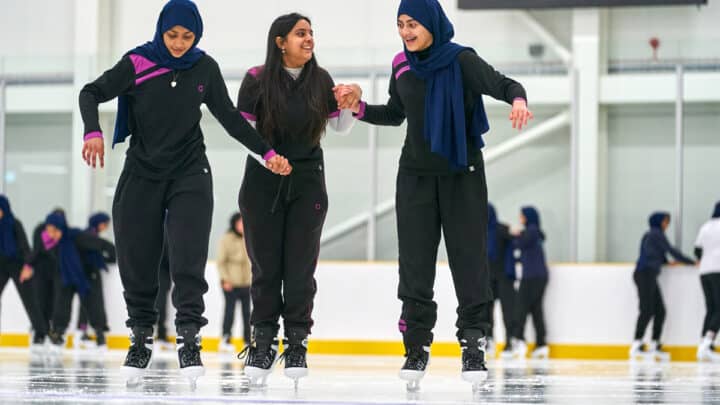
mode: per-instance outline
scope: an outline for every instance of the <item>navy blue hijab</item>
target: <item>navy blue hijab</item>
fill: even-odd
[[[526,223],[525,226],[527,227],[531,225],[535,225],[539,228],[541,227],[540,220],[540,216],[538,210],[534,207],[530,206],[526,206],[521,209],[522,213],[526,219]]]
[[[1,255],[7,258],[17,258],[18,253],[17,250],[17,245],[15,231],[15,219],[10,207],[9,201],[6,196],[0,194],[0,209],[3,213],[3,217],[0,220],[0,255]]]
[[[189,0],[170,0],[163,8],[159,16],[154,37],[152,42],[148,42],[130,51],[126,55],[135,54],[145,57],[159,66],[173,70],[186,70],[192,68],[206,53],[196,47],[203,34],[203,22],[195,3]],[[165,32],[178,25],[187,29],[195,34],[195,40],[192,47],[179,59],[171,55],[164,43],[163,36]],[[118,101],[118,109],[113,140],[113,146],[118,143],[122,143],[130,134],[128,123],[129,115],[128,101],[126,96],[119,96]]]
[[[426,28],[433,36],[433,42],[428,51],[428,57],[421,59],[417,53],[409,52],[405,47],[405,54],[412,71],[426,81],[425,114],[425,138],[430,143],[431,151],[447,158],[452,169],[461,170],[467,168],[467,135],[473,138],[478,149],[484,146],[482,135],[490,129],[481,95],[476,101],[471,122],[471,128],[467,132],[463,91],[462,73],[457,55],[466,49],[474,51],[470,48],[459,45],[450,41],[454,36],[454,28],[437,0],[402,0],[398,10],[398,16],[405,14],[413,18]]]
[[[650,216],[648,220],[650,228],[653,229],[658,229],[662,230],[662,223],[665,219],[666,218],[670,219],[670,214],[666,212],[663,212],[659,211],[654,213]]]
[[[99,235],[99,227],[101,224],[110,222],[110,217],[107,213],[100,212],[93,215],[89,218],[87,231],[95,235]],[[107,265],[103,256],[100,252],[95,251],[91,251],[87,253],[86,257],[88,261],[94,268],[99,269],[108,270]]]
[[[488,203],[488,221],[487,244],[487,250],[488,258],[493,262],[497,260],[499,256],[500,252],[498,251],[497,234],[498,222],[496,210],[492,204]]]
[[[90,289],[89,284],[85,276],[80,257],[74,241],[77,236],[81,231],[77,229],[73,229],[69,228],[64,216],[58,213],[52,213],[46,219],[46,225],[51,225],[57,228],[62,232],[62,236],[57,245],[59,266],[62,280],[65,286],[74,286],[82,297],[86,296]]]
[[[720,218],[720,201],[718,201],[715,206],[714,211],[713,213],[712,218]]]

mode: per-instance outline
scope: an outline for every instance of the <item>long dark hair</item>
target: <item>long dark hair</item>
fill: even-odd
[[[284,71],[281,52],[276,43],[276,37],[286,38],[298,21],[305,20],[312,24],[309,18],[297,13],[293,13],[279,16],[272,24],[268,33],[265,65],[259,75],[260,97],[262,112],[258,122],[258,126],[262,135],[272,143],[275,130],[282,129],[281,124],[284,120],[279,118],[287,112],[287,94],[293,85],[297,86],[299,91],[305,94],[309,109],[310,122],[307,131],[313,145],[318,144],[324,132],[328,121],[329,109],[327,99],[328,89],[326,75],[318,65],[315,55],[306,63],[301,75],[294,84],[286,78],[288,73]]]

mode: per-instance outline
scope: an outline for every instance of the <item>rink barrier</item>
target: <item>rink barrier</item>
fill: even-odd
[[[309,354],[329,355],[403,356],[404,349],[401,341],[362,341],[340,340],[310,340],[308,350]],[[594,345],[572,344],[550,344],[550,358],[554,359],[575,360],[628,360],[629,345]],[[687,362],[696,361],[696,347],[690,346],[663,346],[664,350],[670,353],[672,361]],[[433,356],[444,357],[460,357],[460,346],[455,342],[434,342],[431,351]],[[29,346],[30,339],[28,334],[1,334],[0,339],[0,347],[12,347],[21,348]],[[108,348],[112,350],[126,350],[130,343],[126,336],[116,335],[110,335],[107,339]],[[219,351],[220,337],[203,337],[202,345],[204,351],[215,352]],[[233,339],[234,346],[238,352],[243,348],[243,339]],[[73,345],[73,336],[67,336],[66,348],[71,349]],[[505,345],[501,343],[497,343],[496,353],[500,353]],[[534,344],[528,344],[528,354],[534,349]]]

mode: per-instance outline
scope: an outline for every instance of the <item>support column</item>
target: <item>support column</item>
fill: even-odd
[[[571,258],[581,262],[589,262],[598,260],[599,218],[600,153],[599,134],[599,98],[601,13],[596,9],[575,9],[573,13],[573,56],[574,67],[578,73],[577,79],[576,100],[577,105],[575,165],[576,192],[577,228],[576,235],[577,257]]]

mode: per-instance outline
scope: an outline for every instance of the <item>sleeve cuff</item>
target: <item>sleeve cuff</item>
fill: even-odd
[[[367,103],[361,100],[359,112],[357,113],[353,113],[353,116],[357,119],[359,120],[363,118],[365,115]]]
[[[94,132],[87,133],[84,137],[84,141],[87,141],[91,139],[98,138],[103,138],[103,136],[102,132],[98,131],[92,131]]]
[[[527,102],[526,98],[522,97],[515,97],[513,100],[513,104],[516,101],[520,100],[525,102],[527,105]]]
[[[263,160],[266,161],[267,161],[271,159],[278,154],[276,152],[274,149],[270,149],[264,156],[263,154]]]

